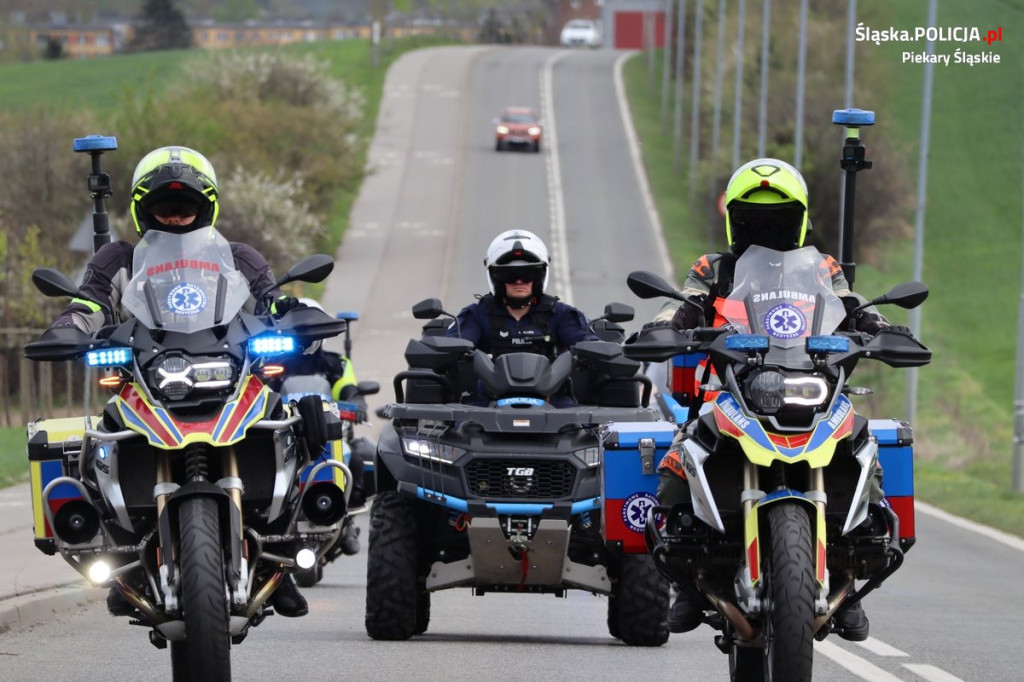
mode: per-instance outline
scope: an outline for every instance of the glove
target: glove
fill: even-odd
[[[673,322],[668,320],[659,320],[646,323],[642,326],[641,330],[646,331],[663,328],[670,328],[673,326]]]
[[[855,326],[856,330],[870,335],[875,335],[881,330],[890,326],[887,320],[880,314],[862,311],[855,317]]]
[[[901,333],[910,336],[912,335],[912,331],[909,327],[901,325],[892,325],[886,328],[890,331]]]
[[[304,307],[304,304],[301,303],[298,298],[287,296],[279,296],[272,304],[270,308],[270,313],[276,317],[280,317],[291,310],[300,307]]]
[[[672,325],[677,329],[684,330],[704,326],[704,318],[702,302],[703,297],[690,297],[691,303],[684,303],[679,306],[672,319]]]

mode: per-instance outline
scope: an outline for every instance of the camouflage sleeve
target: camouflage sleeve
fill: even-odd
[[[680,292],[687,296],[706,296],[710,294],[712,285],[717,281],[721,259],[721,254],[705,254],[696,261],[691,268]],[[671,321],[681,304],[677,301],[668,301],[655,316],[652,321],[658,322],[663,321]]]

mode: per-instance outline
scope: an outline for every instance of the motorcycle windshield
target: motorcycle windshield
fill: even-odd
[[[248,281],[235,267],[229,242],[213,226],[184,234],[150,231],[145,234],[134,250],[132,276],[121,304],[147,328],[189,333],[224,323],[235,316],[250,297]]]
[[[830,266],[827,258],[813,247],[781,252],[758,246],[750,246],[736,262],[734,287],[724,306],[723,315],[741,333],[766,335],[770,341],[765,363],[784,367],[809,367],[811,363],[805,349],[806,337],[831,334],[846,318],[846,309],[832,288]]]

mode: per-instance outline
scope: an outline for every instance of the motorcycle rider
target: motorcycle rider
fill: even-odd
[[[447,336],[460,336],[473,342],[477,348],[496,358],[505,353],[526,352],[541,354],[552,360],[561,352],[584,340],[593,340],[598,338],[590,332],[588,319],[580,310],[545,293],[549,277],[549,258],[547,246],[536,234],[525,230],[510,230],[497,235],[488,247],[484,261],[490,293],[479,298],[478,302],[463,308],[457,316],[457,322],[448,328]],[[553,405],[563,407],[575,403],[566,390],[550,399]]]
[[[166,146],[154,150],[144,156],[137,165],[132,178],[130,213],[140,237],[150,230],[182,234],[215,224],[219,211],[217,182],[214,168],[205,156],[190,148],[181,146]],[[105,326],[116,324],[128,318],[130,314],[120,306],[122,294],[133,274],[133,245],[125,241],[114,241],[101,246],[87,264],[78,294],[55,320],[50,329],[74,325],[86,333],[95,333]],[[249,282],[251,297],[244,308],[250,312],[267,311],[279,316],[300,305],[298,299],[281,295],[270,267],[263,255],[249,245],[231,241],[230,245],[236,267]],[[296,617],[307,614],[307,604],[289,573],[269,599],[277,612],[284,616]],[[112,615],[130,615],[135,611],[114,587],[107,596],[107,606]]]
[[[729,181],[725,196],[727,214],[725,222],[728,251],[703,255],[693,264],[681,291],[692,302],[666,305],[644,328],[671,326],[681,330],[705,326],[721,326],[727,323],[715,305],[729,296],[732,289],[735,263],[749,246],[756,245],[780,251],[787,251],[802,247],[809,228],[807,187],[802,175],[788,163],[773,158],[760,158],[749,162],[737,169]],[[680,451],[686,429],[680,429],[672,445],[660,463],[658,497],[661,504],[669,506],[691,499]],[[669,630],[678,633],[692,630],[700,625],[703,608],[691,595],[677,586],[678,594],[670,610]],[[868,636],[869,622],[860,603],[838,610],[835,617],[837,635],[852,641],[862,641]],[[825,255],[825,262],[833,290],[849,311],[865,303],[865,299],[852,291],[838,262],[833,257]],[[857,311],[852,321],[858,331],[874,334],[891,325],[873,306]],[[876,477],[872,477],[870,501],[877,504],[885,499]],[[699,376],[703,370],[698,368],[696,384],[708,383]],[[699,388],[690,394],[701,398]]]

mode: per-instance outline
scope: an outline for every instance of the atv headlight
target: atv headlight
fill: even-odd
[[[773,413],[787,405],[820,406],[827,400],[829,391],[827,382],[821,377],[804,375],[788,376],[778,371],[768,370],[760,373],[749,382],[747,389],[747,397],[753,407],[764,413]]]
[[[592,467],[600,465],[600,455],[598,446],[577,450],[572,453],[587,467]]]
[[[434,461],[450,464],[466,453],[466,450],[434,441],[411,438],[402,438],[403,451],[410,455]]]
[[[495,131],[499,134],[504,135],[509,133],[509,128],[506,126],[502,125],[498,125]]]
[[[527,133],[532,136],[536,136],[541,134],[541,129],[538,127],[532,127],[528,128]]]

